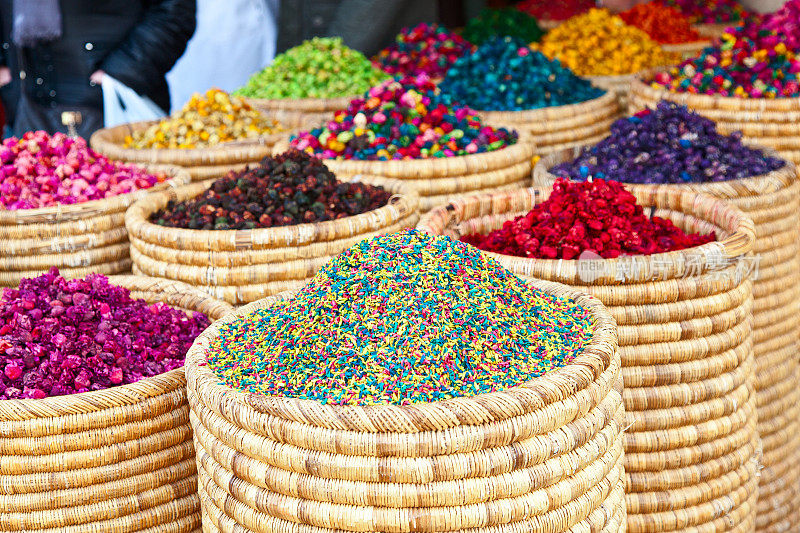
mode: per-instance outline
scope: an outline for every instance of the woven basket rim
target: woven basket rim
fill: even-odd
[[[35,399],[14,399],[0,400],[2,407],[10,406],[22,415],[14,420],[31,420],[42,416],[53,417],[55,411],[67,415],[76,413],[75,404],[79,401],[87,406],[79,412],[87,412],[135,403],[164,394],[165,389],[176,385],[182,387],[184,382],[184,368],[177,368],[158,375],[144,378],[136,382],[94,391]],[[215,316],[208,316],[212,320],[218,319],[235,308],[226,302],[219,300],[192,286],[181,282],[144,276],[128,275],[112,275],[107,277],[111,284],[127,288],[133,292],[152,292],[156,294],[171,290],[196,296],[209,305]],[[42,413],[41,409],[46,409],[48,413]]]
[[[701,40],[679,43],[658,43],[661,48],[668,52],[690,52],[711,46],[712,40],[701,36]]]
[[[153,232],[158,232],[176,239],[186,240],[204,238],[241,242],[279,242],[284,247],[334,239],[337,233],[334,229],[343,224],[349,224],[354,220],[362,219],[384,213],[399,215],[404,206],[411,212],[416,211],[419,201],[419,195],[414,190],[398,180],[390,180],[380,185],[393,194],[387,204],[374,210],[344,218],[329,221],[245,230],[200,230],[160,226],[149,221],[149,216],[176,196],[186,194],[198,195],[211,186],[215,180],[208,180],[167,191],[163,191],[141,199],[130,206],[125,215],[125,225],[129,233],[138,239],[147,242],[152,242],[146,235]],[[358,176],[342,181],[351,182],[358,182]],[[389,216],[393,220],[400,220],[401,216]],[[165,245],[161,242],[153,244]]]
[[[631,81],[631,98],[641,95],[651,101],[668,100],[687,106],[701,113],[705,109],[717,109],[731,111],[744,111],[748,112],[769,111],[800,111],[800,97],[791,97],[746,99],[729,96],[674,92],[665,88],[661,89],[654,88],[645,81],[646,80],[661,72],[665,72],[665,68],[653,68],[639,72]]]
[[[639,203],[651,208],[645,200],[657,200],[656,205],[666,197],[675,197],[679,205],[694,205],[699,201],[706,203],[713,214],[712,220],[704,219],[723,229],[728,221],[728,236],[721,240],[682,250],[643,256],[624,256],[614,259],[601,259],[585,261],[604,265],[603,272],[628,272],[628,266],[641,261],[646,261],[655,266],[644,281],[640,272],[626,280],[625,284],[647,281],[656,275],[660,279],[668,278],[672,265],[696,263],[695,259],[701,259],[700,265],[706,264],[704,259],[721,253],[727,259],[740,257],[752,251],[755,241],[754,223],[739,209],[733,205],[710,195],[687,190],[680,190],[661,185],[627,185],[627,189],[636,196]],[[514,191],[505,191],[465,197],[433,210],[422,216],[417,229],[433,235],[438,233],[432,226],[432,222],[440,218],[448,222],[444,227],[455,221],[456,214],[464,211],[464,207],[484,205],[493,205],[495,201],[509,199],[521,194],[537,197],[551,194],[552,186],[542,185]],[[550,272],[560,279],[580,279],[578,265],[584,261],[557,259],[536,259],[506,255],[483,251],[507,267],[510,261],[523,266],[530,276],[536,276],[535,272],[544,271]]]
[[[186,166],[197,166],[251,161],[253,159],[252,150],[259,149],[270,151],[272,146],[287,135],[287,131],[277,131],[270,134],[253,138],[236,140],[212,146],[188,149],[170,148],[147,148],[143,149],[127,148],[113,140],[113,136],[120,132],[128,133],[145,129],[160,122],[159,120],[153,120],[130,123],[98,130],[90,136],[90,145],[93,149],[114,159],[134,162],[159,163]]]
[[[244,315],[293,297],[297,291],[286,291],[236,309],[213,324],[197,338],[186,355],[187,384],[200,397],[218,397],[221,403],[234,404],[260,415],[270,415],[287,421],[309,424],[302,414],[307,408],[324,409],[330,419],[339,422],[350,419],[368,420],[399,416],[418,424],[418,431],[444,429],[426,422],[426,414],[437,420],[443,412],[466,414],[471,405],[484,412],[493,405],[507,406],[539,391],[545,397],[553,396],[555,390],[568,397],[580,389],[593,383],[618,360],[616,326],[611,314],[598,299],[558,283],[540,280],[526,281],[529,285],[554,295],[570,297],[588,310],[595,328],[594,335],[572,362],[527,382],[500,391],[431,402],[406,405],[383,404],[366,406],[324,404],[312,400],[263,395],[239,391],[223,384],[210,368],[205,355],[209,343],[219,335],[220,328]],[[463,419],[456,423],[449,421],[439,421],[440,426],[453,427],[466,424]],[[256,410],[250,401],[254,398],[258,399],[261,409]],[[484,415],[484,424],[487,418],[497,418]],[[587,381],[587,370],[591,376]]]
[[[411,159],[381,161],[359,160],[321,159],[327,165],[332,163],[331,170],[348,174],[364,173],[368,174],[389,176],[394,178],[401,179],[405,176],[413,178],[421,172],[439,168],[445,169],[455,161],[463,162],[468,166],[480,166],[481,164],[499,157],[507,156],[517,163],[532,158],[535,152],[535,146],[531,136],[523,131],[518,131],[519,137],[517,143],[492,151],[451,157]],[[444,172],[443,175],[452,175],[452,173]]]
[[[740,179],[717,182],[661,184],[666,187],[674,187],[701,193],[711,194],[722,199],[729,200],[739,198],[728,195],[728,189],[737,188],[752,191],[754,196],[778,192],[790,187],[800,179],[797,168],[793,162],[784,159],[773,149],[761,146],[754,143],[746,143],[750,147],[762,151],[765,155],[778,158],[785,162],[785,166],[762,175],[755,175]],[[568,159],[572,159],[591,146],[557,151],[541,158],[535,165],[532,173],[534,180],[534,185],[548,185],[559,177],[548,171],[553,166]],[[761,190],[757,187],[752,186],[760,184],[770,185],[767,190]],[[644,184],[620,182],[628,186],[639,186]],[[546,178],[550,181],[546,184],[541,181]],[[782,186],[777,189],[773,184]]]
[[[520,115],[524,114],[525,121],[530,121],[539,119],[546,120],[553,120],[549,115],[555,112],[570,117],[596,112],[596,109],[618,108],[616,94],[612,91],[604,88],[596,87],[604,91],[601,95],[582,102],[562,105],[513,111],[503,110],[476,110],[477,113],[481,114],[485,121],[491,123],[506,117],[510,114]],[[511,127],[515,127],[516,123],[512,123]]]
[[[105,214],[123,211],[137,200],[150,194],[182,186],[187,184],[192,180],[188,172],[179,166],[171,165],[162,165],[136,164],[154,174],[161,174],[169,178],[164,181],[156,184],[149,188],[135,190],[127,193],[96,200],[73,204],[59,204],[54,206],[30,209],[14,210],[7,210],[0,208],[0,225],[15,225],[41,222],[50,223],[65,220],[83,219]]]
[[[333,112],[347,107],[352,99],[363,98],[362,94],[343,96],[329,98],[315,98],[311,97],[297,98],[290,97],[282,98],[264,98],[242,97],[245,101],[253,107],[259,107],[277,110],[285,110],[307,112],[324,112],[328,111]]]

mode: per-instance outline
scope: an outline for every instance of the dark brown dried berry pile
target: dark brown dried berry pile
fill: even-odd
[[[382,188],[360,183],[339,182],[331,171],[318,159],[293,149],[274,158],[266,157],[255,167],[236,172],[232,171],[212,184],[210,188],[198,197],[182,202],[170,201],[166,208],[151,215],[151,222],[164,226],[192,229],[220,230],[264,228],[334,220],[363,213],[386,205],[391,195]]]

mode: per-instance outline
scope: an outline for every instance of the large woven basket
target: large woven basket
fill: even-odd
[[[711,40],[701,40],[701,41],[673,44],[660,44],[661,47],[667,52],[680,55],[681,60],[689,59],[696,56],[705,48],[711,45]]]
[[[740,208],[754,222],[756,239],[753,250],[758,263],[758,275],[754,282],[754,322],[753,333],[759,430],[764,448],[763,467],[760,474],[760,499],[758,505],[757,530],[763,532],[789,531],[800,527],[800,388],[800,362],[797,357],[800,308],[800,265],[797,231],[800,208],[800,186],[794,165],[790,163],[787,167],[762,176],[726,182],[664,186],[677,190],[701,192],[721,198]],[[556,178],[547,172],[553,165],[576,156],[577,152],[567,151],[544,158],[535,168],[533,181],[537,184],[550,183]]]
[[[423,213],[460,195],[472,194],[501,189],[517,189],[529,185],[535,147],[527,135],[521,131],[519,142],[499,150],[457,157],[408,160],[370,161],[324,159],[324,163],[340,178],[355,178],[379,185],[386,180],[400,180],[419,194],[419,210]]]
[[[23,278],[36,276],[54,266],[59,268],[65,277],[81,277],[91,272],[106,274],[129,273],[131,265],[127,235],[124,225],[124,211],[136,200],[152,193],[187,184],[190,177],[183,171],[175,167],[157,167],[148,167],[151,172],[171,177],[149,189],[144,189],[104,199],[75,204],[23,210],[0,210],[0,286],[16,286]]]
[[[286,127],[292,129],[312,128],[325,121],[330,119],[333,112],[342,109],[346,109],[351,100],[359,97],[359,95],[334,98],[265,99],[248,98],[244,99],[254,108],[274,118]]]
[[[311,401],[242,393],[223,385],[206,364],[206,348],[218,334],[218,325],[292,295],[288,293],[261,300],[230,314],[198,337],[187,357],[187,384],[197,456],[204,530],[209,531],[406,532],[487,531],[595,532],[623,533],[625,523],[621,383],[621,371],[613,320],[597,300],[552,283],[538,282],[534,285],[556,295],[571,296],[588,308],[595,325],[594,338],[571,364],[524,384],[500,392],[409,406],[379,405],[366,407],[325,405]]]
[[[196,472],[183,369],[175,370],[131,384],[99,391],[34,400],[0,400],[0,531],[55,531],[69,533],[104,531],[114,532],[157,531],[176,533],[199,531],[200,517]],[[130,288],[132,297],[152,302],[163,302],[186,311],[199,311],[216,320],[232,308],[184,284],[133,276],[109,277],[112,284]]]
[[[645,74],[631,82],[631,101],[630,111],[634,112],[647,106],[654,107],[660,99],[670,100],[686,106],[715,121],[720,131],[727,134],[737,131],[741,131],[745,140],[776,150],[786,159],[795,163],[800,163],[800,98],[747,99],[714,95],[704,95],[680,93],[654,88],[644,82],[644,78],[652,77],[654,71]]]
[[[535,145],[537,155],[544,155],[563,149],[590,144],[598,141],[608,134],[612,123],[623,115],[614,92],[608,91],[601,96],[585,102],[575,104],[523,111],[479,111],[478,113],[485,122],[494,125],[502,125],[516,129],[527,134]]]
[[[249,164],[257,163],[266,156],[271,155],[275,143],[287,136],[281,132],[269,136],[223,143],[216,146],[192,149],[145,149],[125,148],[124,143],[125,137],[135,132],[144,130],[158,122],[149,121],[127,124],[98,130],[90,137],[90,144],[93,149],[112,159],[135,163],[172,165],[184,168],[189,174],[193,181],[197,181],[220,177],[232,169],[238,170]]]
[[[732,26],[736,26],[741,24],[741,22],[736,22],[732,23],[698,23],[692,25],[693,29],[699,33],[702,36],[712,40],[716,39],[722,36],[726,29]]]
[[[254,301],[304,284],[330,259],[362,239],[415,226],[418,220],[416,193],[397,180],[384,180],[383,186],[394,195],[386,206],[363,214],[327,222],[251,230],[196,230],[159,226],[148,221],[151,214],[167,205],[170,200],[183,201],[199,195],[210,186],[210,182],[191,184],[185,187],[153,195],[133,205],[126,214],[125,221],[131,240],[131,255],[136,273],[181,281],[199,287],[218,298],[237,305]]]
[[[593,295],[606,304],[617,323],[625,389],[623,393],[626,415],[625,460],[628,533],[679,531],[751,531],[756,502],[759,443],[757,434],[751,333],[752,283],[740,267],[754,243],[753,224],[738,209],[712,197],[661,187],[642,187],[633,191],[641,205],[687,229],[718,232],[722,240],[684,251],[611,260],[544,260],[489,254],[524,279],[544,279],[564,283]],[[489,232],[514,217],[526,213],[549,196],[552,188],[544,187],[459,199],[424,216],[417,229],[458,238],[464,234]]]

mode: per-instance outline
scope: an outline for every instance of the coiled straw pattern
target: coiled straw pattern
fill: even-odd
[[[658,186],[640,186],[633,190],[640,204],[688,230],[718,232],[719,241],[687,250],[655,255],[591,261],[544,260],[489,254],[506,267],[526,279],[541,279],[560,282],[590,294],[604,303],[617,323],[624,385],[627,530],[632,533],[652,533],[668,531],[751,531],[756,503],[758,462],[760,444],[756,431],[757,406],[754,391],[754,362],[751,334],[752,284],[747,273],[739,270],[739,262],[750,255],[755,239],[753,223],[734,207],[710,196]],[[551,186],[458,199],[423,216],[418,228],[425,232],[457,238],[465,234],[490,232],[514,217],[526,213],[549,196]]]
[[[183,368],[133,383],[104,390],[51,398],[0,401],[0,531],[56,531],[68,533],[99,531],[130,532],[148,530],[181,533],[199,530],[200,521],[196,470]],[[182,283],[132,276],[111,276],[111,283],[130,289],[132,297],[152,302],[161,302],[188,311],[202,312],[214,320],[229,312],[232,307]]]
[[[180,281],[199,287],[216,297],[236,305],[252,302],[261,298],[304,285],[330,259],[362,239],[388,233],[415,226],[419,218],[417,211],[418,195],[401,181],[384,179],[380,184],[394,194],[386,206],[358,215],[327,222],[248,230],[197,230],[160,226],[149,221],[150,215],[166,206],[170,200],[183,201],[197,196],[207,189],[212,182],[194,183],[184,187],[152,195],[132,206],[125,215],[125,221],[131,240],[131,255],[135,273]]]
[[[232,169],[241,170],[245,165],[257,163],[266,156],[271,155],[274,145],[287,135],[283,133],[276,133],[266,136],[229,142],[209,147],[190,149],[169,148],[165,149],[151,148],[146,149],[126,148],[124,144],[126,136],[145,130],[158,121],[147,121],[121,125],[96,131],[90,138],[90,144],[93,149],[112,159],[133,163],[170,165],[180,167],[186,170],[193,181],[200,181],[220,177]]]
[[[189,183],[189,175],[177,167],[153,166],[147,168],[152,172],[168,176],[167,180],[152,187],[104,199],[74,204],[23,210],[0,210],[0,286],[16,286],[23,278],[36,276],[52,267],[58,267],[65,277],[81,277],[92,272],[110,275],[129,272],[131,267],[127,232],[124,226],[124,212],[133,202],[154,192],[166,190]]]
[[[554,283],[534,282],[537,287],[557,295],[572,296],[589,309],[595,326],[594,338],[571,364],[524,384],[500,392],[413,405],[339,406],[295,399],[246,394],[222,385],[206,364],[206,350],[225,322],[293,295],[287,292],[244,306],[207,330],[196,340],[187,358],[187,383],[195,440],[204,528],[208,531],[300,531],[314,533],[354,531],[421,532],[447,531],[502,532],[526,531],[623,533],[625,521],[621,381],[621,371],[613,319],[598,301]]]
[[[721,198],[742,210],[754,223],[756,239],[754,245],[753,322],[753,337],[756,401],[758,416],[758,430],[763,442],[763,453],[758,506],[757,531],[767,533],[783,531],[786,523],[800,528],[800,410],[800,362],[797,358],[800,308],[800,245],[797,238],[798,216],[800,212],[800,184],[795,166],[790,162],[785,167],[764,175],[738,180],[703,184],[665,185],[676,190],[692,191],[709,194]],[[578,151],[566,151],[539,161],[534,171],[534,183],[551,183],[556,178],[547,172],[553,165],[576,156]]]

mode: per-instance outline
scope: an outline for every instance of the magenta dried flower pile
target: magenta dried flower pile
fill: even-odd
[[[201,313],[188,314],[161,303],[150,304],[131,298],[128,289],[112,285],[105,276],[94,274],[80,280],[65,280],[54,268],[39,277],[23,280],[18,289],[5,289],[0,298],[0,399],[41,398],[93,391],[130,383],[183,366],[185,354],[194,340],[211,322]]]
[[[14,210],[47,207],[62,204],[73,204],[102,199],[151,187],[165,180],[165,176],[152,175],[140,167],[111,160],[89,148],[83,138],[71,138],[61,132],[50,136],[45,131],[26,132],[21,138],[12,137],[4,140],[0,148],[0,209]]]

